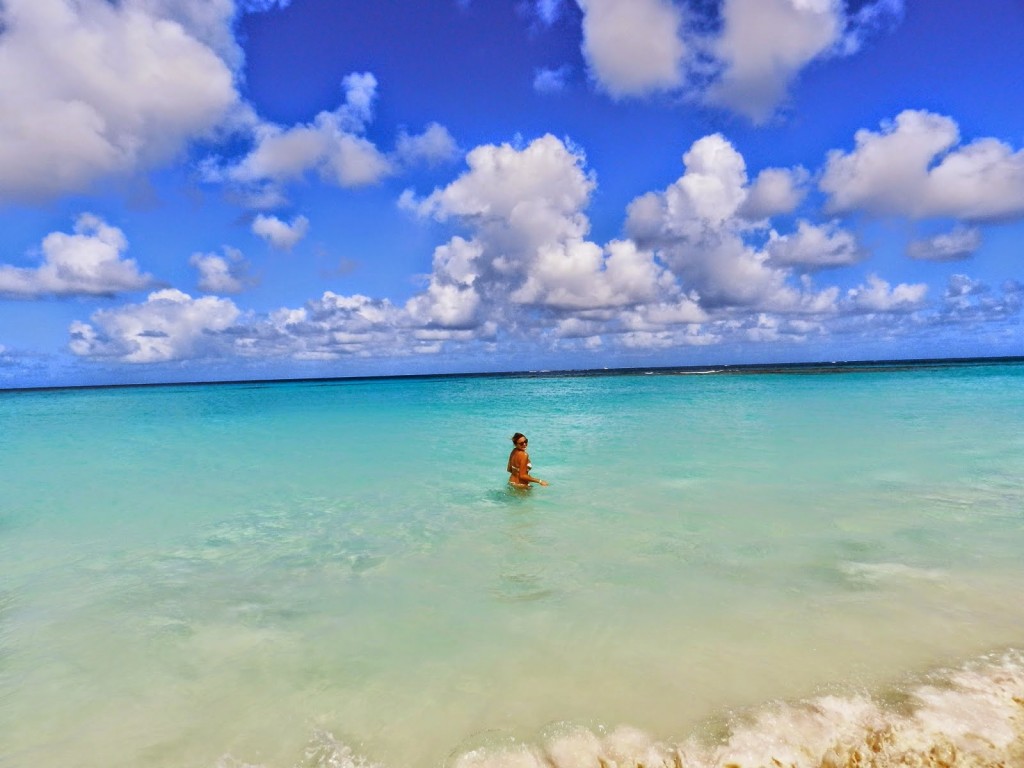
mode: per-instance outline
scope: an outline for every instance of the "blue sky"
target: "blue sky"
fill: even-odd
[[[443,0],[4,0],[0,16],[0,387],[538,369],[1023,354],[1024,242],[1024,5],[1010,0]]]

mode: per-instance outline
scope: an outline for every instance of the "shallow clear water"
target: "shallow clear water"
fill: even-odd
[[[1018,648],[1024,647],[1024,365],[1007,363],[828,374],[661,375],[310,382],[0,393],[0,766],[327,766],[368,762],[390,767],[492,764],[596,764],[587,750],[633,751],[692,742],[687,764],[761,764],[709,751],[745,738],[775,739],[780,709],[790,720],[828,695],[843,703],[836,720],[849,729],[864,695],[894,722],[917,710],[930,674],[949,690],[969,669],[990,698],[1024,696]],[[524,494],[507,490],[504,466],[514,430],[528,434],[534,473],[552,484]],[[815,767],[821,753],[810,732],[793,737]],[[962,696],[947,718],[969,719]]]

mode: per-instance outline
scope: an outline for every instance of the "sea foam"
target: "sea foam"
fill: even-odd
[[[458,755],[452,762],[453,768],[753,768],[1011,768],[1024,766],[1024,656],[1015,650],[996,657],[987,657],[953,671],[933,675],[890,696],[828,695],[797,702],[776,702],[752,711],[732,715],[726,737],[712,741],[695,735],[678,742],[660,741],[638,729],[626,725],[604,730],[569,727],[542,741],[495,748],[481,748]]]
[[[487,745],[451,753],[445,768],[1019,768],[1024,765],[1024,653],[1012,651],[985,657],[953,670],[944,670],[880,694],[825,695],[795,702],[772,702],[755,709],[731,714],[724,732],[713,729],[678,740],[660,740],[638,728],[627,725],[588,728],[568,723],[549,726],[542,737],[531,741],[508,737],[491,739]],[[389,766],[372,758],[325,730],[317,730],[292,768],[416,768],[411,766]],[[216,768],[274,768],[278,766],[247,762],[224,754]]]

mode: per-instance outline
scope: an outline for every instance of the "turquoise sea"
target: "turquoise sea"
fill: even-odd
[[[1022,766],[1024,751],[1024,362],[963,363],[289,382],[0,392],[0,767],[386,768],[820,766]],[[513,431],[528,434],[534,474],[551,482],[526,493],[508,491],[504,469]]]

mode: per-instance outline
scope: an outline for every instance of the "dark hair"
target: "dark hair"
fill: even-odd
[[[517,444],[520,438],[524,438],[526,436],[521,433],[517,432],[511,437],[513,444]]]

